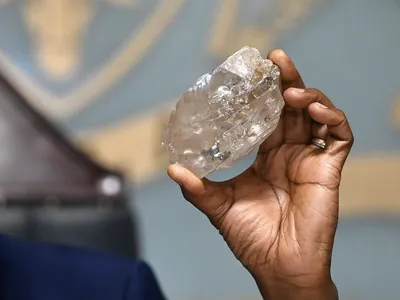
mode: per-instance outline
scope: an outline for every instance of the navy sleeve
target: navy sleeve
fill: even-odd
[[[133,269],[134,273],[131,280],[130,280],[124,300],[144,299],[147,300],[165,300],[165,299],[158,284],[153,272],[147,264],[141,262]]]
[[[102,300],[165,300],[154,275],[150,268],[143,262],[115,257],[111,255],[62,246],[31,243],[16,240],[0,235],[0,300],[87,300],[91,299]]]

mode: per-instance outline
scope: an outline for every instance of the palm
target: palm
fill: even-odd
[[[319,168],[324,164],[329,165],[329,157],[314,147],[300,144],[286,144],[259,155],[256,161],[247,171],[235,178],[225,183],[224,190],[225,197],[229,197],[230,207],[222,219],[215,224],[239,260],[251,271],[262,268],[284,277],[291,277],[298,274],[299,267],[305,274],[310,275],[314,272],[313,267],[318,269],[322,266],[314,266],[309,263],[316,260],[314,256],[325,257],[322,265],[329,265],[331,249],[337,221],[338,203],[334,200],[337,196],[340,173],[336,167],[328,168]],[[329,192],[333,201],[325,202],[318,201],[321,194]],[[331,228],[321,232],[312,228]]]

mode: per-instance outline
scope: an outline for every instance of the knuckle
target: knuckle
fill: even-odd
[[[307,91],[309,93],[311,100],[311,102],[322,102],[323,98],[324,97],[322,92],[319,90],[315,88],[311,88],[307,89]]]
[[[314,94],[315,95],[322,94],[322,93],[319,89],[315,88],[309,88],[306,90]]]
[[[337,115],[337,119],[340,123],[337,125],[344,128],[350,128],[347,118],[345,114],[342,110],[338,109],[333,109],[333,110]]]
[[[331,100],[327,97],[325,93],[324,94],[321,90],[314,88],[309,88],[307,90],[312,98],[312,102],[318,102],[330,108],[335,108],[335,107]]]
[[[347,118],[345,113],[341,110],[340,109],[336,109],[336,112],[341,118],[342,119],[346,122],[347,122]]]
[[[344,111],[343,111],[339,109],[335,109],[335,111],[338,115],[340,117],[341,125],[345,127],[348,127],[350,131],[350,125],[348,121],[348,119]]]
[[[343,111],[339,109],[335,109],[336,113],[340,116],[340,120],[341,120],[339,127],[340,125],[342,127],[344,131],[348,132],[348,136],[349,138],[347,140],[350,146],[351,147],[352,147],[355,141],[354,135],[352,131],[347,117],[344,111]]]

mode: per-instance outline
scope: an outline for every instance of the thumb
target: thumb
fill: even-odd
[[[200,197],[204,195],[206,191],[206,186],[204,182],[197,177],[189,170],[177,164],[173,164],[168,169],[168,174],[172,180],[174,180],[182,189],[183,193],[187,193],[191,195],[191,196]]]
[[[207,216],[215,226],[218,226],[229,209],[233,201],[232,197],[229,197],[229,193],[227,193],[224,183],[218,183],[210,181],[206,179],[200,179],[187,169],[175,163],[168,168],[168,174],[181,188],[184,197]]]

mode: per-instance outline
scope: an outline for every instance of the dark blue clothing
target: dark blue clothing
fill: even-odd
[[[24,242],[0,235],[0,300],[165,300],[152,271],[144,262],[115,257],[111,255],[62,246]]]

